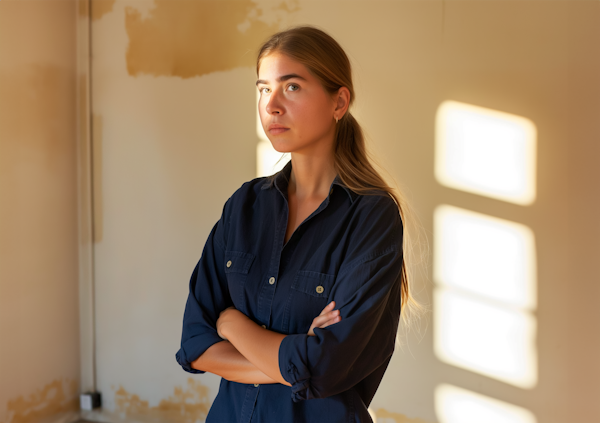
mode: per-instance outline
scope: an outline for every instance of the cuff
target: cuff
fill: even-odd
[[[202,374],[206,372],[198,370],[191,367],[191,362],[195,360],[199,357],[211,346],[218,342],[223,341],[218,335],[206,334],[203,336],[199,336],[188,339],[184,344],[183,342],[180,349],[176,354],[176,360],[186,372],[197,374]]]
[[[295,334],[293,335],[288,335],[282,340],[279,350],[279,365],[280,371],[284,379],[292,385],[292,401],[297,402],[315,397],[310,391],[310,379],[311,375],[307,364],[307,342],[310,335],[302,334]]]

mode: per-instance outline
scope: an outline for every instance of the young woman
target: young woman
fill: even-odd
[[[210,233],[201,258],[193,272],[184,317],[181,348],[176,359],[187,372],[198,373],[210,372],[222,376],[220,388],[206,422],[371,422],[368,407],[382,379],[394,349],[401,309],[412,303],[403,253],[403,213],[398,195],[386,184],[367,159],[361,128],[348,110],[354,99],[350,62],[339,44],[323,31],[310,27],[298,27],[273,35],[260,49],[257,64],[260,118],[264,129],[276,151],[291,152],[291,161],[283,170],[268,178],[258,178],[242,185],[225,204],[222,216]]]

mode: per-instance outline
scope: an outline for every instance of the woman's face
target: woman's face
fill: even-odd
[[[280,53],[272,53],[263,58],[260,65],[257,85],[260,95],[258,107],[262,126],[274,149],[280,152],[289,152],[313,154],[327,150],[331,151],[335,133],[335,123],[334,116],[336,108],[334,97],[327,92],[316,77],[312,75],[304,65]]]

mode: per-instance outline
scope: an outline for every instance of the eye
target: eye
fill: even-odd
[[[292,91],[296,91],[299,90],[300,87],[298,85],[294,84],[290,84],[289,86],[288,84],[288,90]]]
[[[268,94],[270,91],[271,90],[267,87],[261,87],[263,88],[259,88],[259,92],[262,94]]]

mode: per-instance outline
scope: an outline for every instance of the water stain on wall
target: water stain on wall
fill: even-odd
[[[116,0],[91,0],[91,17],[92,21],[96,21],[100,19],[105,15],[112,11]]]
[[[203,75],[218,71],[224,71],[243,66],[254,66],[258,47],[268,36],[279,29],[279,22],[265,19],[265,11],[251,0],[202,0],[155,0],[155,7],[151,10],[147,19],[143,19],[139,11],[129,6],[125,8],[125,25],[130,40],[126,55],[127,69],[130,76],[149,74],[155,76],[175,76],[186,78]],[[293,2],[283,2],[277,5],[278,12],[287,13],[297,10],[297,4]]]
[[[389,411],[384,408],[380,408],[375,411],[377,417],[377,421],[379,422],[385,419],[385,423],[392,421],[396,423],[430,423],[418,418],[410,418],[402,414],[394,412]]]
[[[207,415],[210,405],[209,392],[209,388],[189,377],[185,389],[181,387],[175,387],[173,395],[166,399],[161,400],[157,406],[150,407],[148,401],[141,400],[138,395],[129,393],[121,386],[115,393],[115,398],[116,410],[120,418],[127,419],[139,419],[149,423],[192,423],[204,421]]]
[[[5,423],[39,423],[53,416],[57,416],[64,413],[70,413],[78,411],[79,407],[78,390],[77,381],[70,379],[57,379],[27,397],[20,396],[15,399],[8,401],[7,406],[8,418]]]

